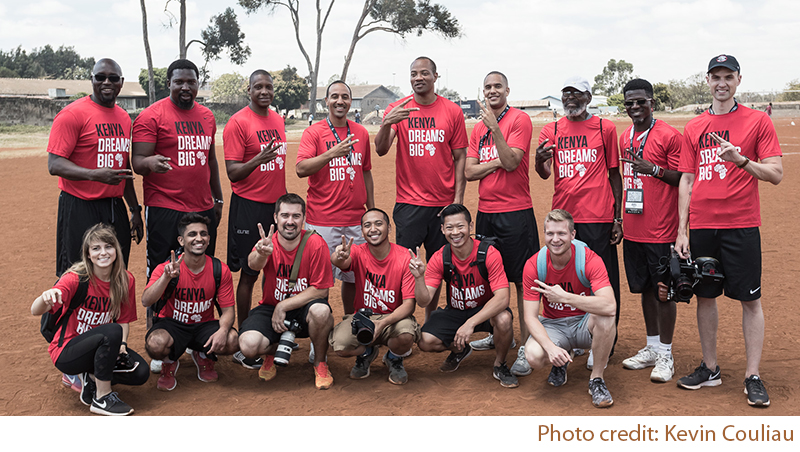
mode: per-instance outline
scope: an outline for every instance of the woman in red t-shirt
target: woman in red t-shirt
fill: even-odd
[[[133,276],[126,270],[121,255],[121,249],[114,230],[102,223],[89,228],[84,235],[81,253],[81,261],[74,263],[61,277],[54,287],[43,292],[32,304],[31,311],[33,315],[42,315],[47,312],[58,316],[60,324],[62,315],[66,314],[75,296],[85,297],[78,301],[69,316],[57,330],[48,350],[57,369],[67,374],[79,375],[82,383],[80,399],[94,413],[108,415],[126,415],[133,412],[132,408],[119,399],[117,393],[111,391],[112,383],[135,385],[145,384],[149,376],[146,363],[142,357],[128,348],[126,342],[129,330],[129,322],[136,320],[135,289]]]

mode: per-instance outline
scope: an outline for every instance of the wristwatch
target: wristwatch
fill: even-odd
[[[225,202],[221,199],[218,199],[214,198],[214,202],[217,204],[222,204]]]
[[[142,210],[142,206],[140,203],[139,205],[133,206],[132,205],[129,209],[131,213],[140,213]]]

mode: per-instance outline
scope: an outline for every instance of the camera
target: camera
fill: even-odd
[[[281,334],[280,338],[274,358],[274,362],[276,365],[284,367],[288,365],[293,350],[294,340],[296,335],[301,329],[300,324],[295,320],[290,321],[288,320],[284,320],[284,325],[289,329]]]
[[[368,345],[373,341],[374,335],[374,323],[368,318],[374,314],[372,310],[368,308],[361,308],[354,315],[351,322],[352,332],[356,337],[359,344],[364,345]]]
[[[711,257],[700,257],[694,260],[688,259],[681,259],[678,253],[673,247],[665,265],[662,257],[662,272],[669,271],[666,301],[672,301],[689,303],[694,293],[693,289],[699,282],[710,283],[719,283],[724,279],[724,275],[719,271],[719,261]]]

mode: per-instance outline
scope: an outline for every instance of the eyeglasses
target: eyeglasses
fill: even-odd
[[[579,97],[583,95],[584,93],[583,91],[579,91],[565,90],[561,92],[564,97],[569,97],[570,95],[575,97]]]
[[[94,79],[100,83],[104,82],[108,79],[111,83],[118,83],[121,79],[122,78],[118,75],[108,75],[108,76],[104,74],[93,74]]]
[[[625,107],[632,107],[635,103],[639,106],[644,106],[646,102],[647,102],[651,99],[635,99],[637,100],[629,101],[625,101],[624,103]]]

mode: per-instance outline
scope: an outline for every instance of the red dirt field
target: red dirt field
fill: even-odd
[[[176,389],[168,394],[155,390],[155,375],[142,387],[114,387],[139,415],[427,415],[626,416],[657,415],[668,416],[701,415],[749,416],[800,415],[800,397],[795,372],[800,367],[798,334],[790,332],[800,321],[800,310],[793,295],[800,273],[800,258],[796,252],[785,252],[800,240],[797,224],[800,214],[795,202],[800,198],[800,126],[790,126],[791,117],[774,118],[783,151],[784,181],[778,186],[761,183],[764,307],[766,326],[761,372],[773,403],[766,411],[748,407],[743,390],[745,360],[739,303],[720,298],[718,352],[724,385],[692,392],[679,389],[674,382],[655,384],[649,381],[649,370],[633,371],[622,369],[621,362],[644,345],[644,329],[639,299],[628,292],[624,276],[618,346],[604,377],[616,403],[608,410],[595,409],[587,392],[586,356],[576,358],[569,370],[569,383],[557,389],[546,384],[548,369],[520,378],[519,389],[503,389],[491,375],[493,352],[474,352],[454,374],[443,374],[437,369],[445,354],[427,354],[416,349],[406,363],[410,381],[406,386],[394,386],[387,381],[388,370],[376,359],[369,378],[358,382],[347,378],[354,360],[328,356],[335,383],[329,391],[317,391],[313,385],[313,370],[307,360],[309,339],[303,339],[288,368],[279,369],[277,378],[267,384],[258,380],[256,371],[248,371],[225,357],[218,362],[219,382],[208,384],[198,381],[192,359],[183,355]],[[61,385],[60,376],[46,352],[47,345],[38,330],[39,319],[30,315],[30,302],[55,282],[54,248],[58,189],[56,178],[48,175],[44,148],[34,152],[0,148],[0,185],[3,189],[0,246],[7,257],[0,262],[0,324],[0,367],[5,372],[0,382],[0,415],[89,415],[89,411],[78,400],[77,394]],[[693,303],[680,305],[674,345],[677,378],[697,367],[701,356]],[[377,206],[391,213],[395,195],[393,150],[386,158],[372,157]],[[542,181],[531,168],[531,192],[539,226],[550,205],[553,187],[552,180]],[[296,177],[293,168],[301,132],[290,132],[287,184],[290,191],[305,195],[307,182]],[[130,269],[137,279],[137,301],[145,285],[145,243],[132,246]],[[221,178],[227,207],[219,231],[217,257],[226,257],[227,211],[231,187],[223,171]],[[130,347],[144,354],[144,308],[139,306],[139,321],[131,325]],[[477,210],[477,183],[467,184],[466,204],[474,214]],[[329,294],[335,318],[342,318],[339,284]],[[681,131],[689,117],[669,117],[665,119]],[[625,118],[614,121],[620,134],[630,122]],[[220,132],[217,144],[217,159],[223,160]],[[534,126],[534,144],[543,124]],[[137,190],[141,201],[141,178],[137,178]],[[260,288],[255,289],[254,300],[260,299]],[[515,318],[516,340],[521,340]],[[422,310],[417,309],[417,319],[423,319]],[[516,317],[516,299],[511,302]]]

